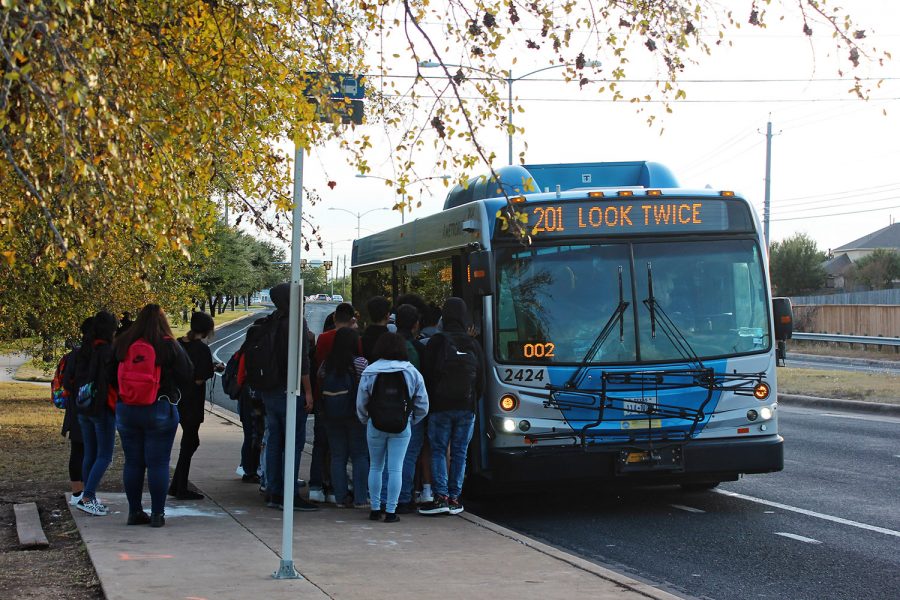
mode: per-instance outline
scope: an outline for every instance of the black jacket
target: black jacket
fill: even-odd
[[[374,348],[379,338],[385,333],[390,330],[384,325],[371,324],[366,328],[361,337],[361,342],[363,350],[363,355],[370,364],[376,360],[373,354]]]
[[[288,311],[279,308],[270,317],[276,320],[276,331],[274,355],[279,367],[279,373],[282,384],[281,389],[286,389],[287,382],[289,333],[290,333]],[[305,318],[303,318],[299,340],[301,344],[301,371],[300,376],[309,375],[310,371],[308,326]]]
[[[481,398],[485,387],[484,354],[479,342],[468,334],[461,324],[445,323],[443,331],[430,337],[421,359],[421,371],[425,380],[430,404],[430,412],[437,412],[451,410],[463,410],[474,411],[476,402]],[[466,398],[445,398],[437,391],[438,381],[440,374],[439,363],[444,351],[444,346],[448,343],[447,338],[451,339],[458,349],[474,353],[477,359],[477,368],[474,386],[475,390],[474,397]]]
[[[157,362],[161,370],[158,397],[165,395],[174,401],[180,397],[180,389],[193,384],[194,370],[193,364],[185,351],[177,341],[167,338],[161,348],[156,348]],[[113,355],[109,371],[109,378],[112,385],[118,387],[117,374],[119,362]]]
[[[111,383],[110,376],[110,366],[113,361],[113,349],[110,343],[103,341],[95,341],[89,350],[79,350],[75,369],[74,384],[74,393],[76,398],[80,388],[93,380],[96,392],[96,400],[88,410],[76,409],[77,414],[81,414],[89,416],[100,416],[104,410],[110,410],[108,403],[109,388]]]

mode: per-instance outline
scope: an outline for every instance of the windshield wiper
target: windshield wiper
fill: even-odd
[[[651,338],[655,338],[657,322],[669,341],[682,357],[702,369],[704,366],[701,360],[683,334],[655,298],[653,288],[652,266],[649,261],[647,265],[648,287],[648,298],[643,301],[650,312]]]
[[[618,284],[619,300],[618,304],[586,354],[581,362],[581,366],[575,371],[566,384],[566,388],[572,388],[587,364],[589,364],[610,335],[617,323],[619,324],[620,343],[624,342],[624,314],[630,304],[624,300],[623,283],[623,268],[620,264],[618,268]]]

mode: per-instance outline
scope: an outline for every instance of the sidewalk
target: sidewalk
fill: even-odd
[[[404,514],[396,524],[368,521],[368,510],[324,507],[314,513],[295,512],[293,562],[304,579],[275,581],[271,576],[280,563],[282,512],[265,507],[255,485],[242,483],[234,474],[243,433],[231,415],[209,414],[201,430],[201,445],[192,463],[192,481],[208,498],[198,502],[168,502],[166,527],[126,526],[127,504],[123,493],[101,495],[111,514],[107,517],[93,517],[71,508],[108,600],[130,599],[243,599],[255,597],[303,599],[457,598],[564,599],[587,597],[594,599],[677,598],[670,594],[464,513],[455,517],[426,517]],[[308,472],[309,455],[304,452],[300,473]],[[177,457],[177,440],[172,454]]]

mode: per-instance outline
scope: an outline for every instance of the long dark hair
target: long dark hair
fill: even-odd
[[[94,336],[94,329],[93,325],[94,317],[92,316],[84,320],[81,325],[80,328],[82,335],[80,347],[79,346],[77,357],[86,359],[90,356],[93,344]]]
[[[342,372],[351,370],[353,366],[353,361],[359,354],[360,335],[357,331],[349,327],[343,327],[335,333],[332,349],[325,361],[325,370]]]
[[[105,310],[97,312],[93,319],[93,341],[100,340],[110,343],[113,341],[117,327],[116,317],[111,313]]]
[[[138,339],[144,339],[156,349],[157,364],[162,364],[165,349],[170,342],[165,339],[173,340],[174,336],[164,312],[158,304],[148,304],[141,310],[133,324],[116,339],[115,348],[115,355],[117,360],[124,361],[129,347]]]

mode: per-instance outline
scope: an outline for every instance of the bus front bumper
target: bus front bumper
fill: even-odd
[[[553,480],[628,480],[667,483],[688,483],[694,481],[720,481],[735,480],[742,474],[775,472],[783,470],[783,438],[779,435],[755,437],[701,440],[693,440],[687,443],[668,446],[677,456],[677,465],[663,464],[632,470],[623,468],[622,453],[636,450],[634,446],[593,445],[584,450],[581,446],[536,446],[519,449],[494,449],[490,451],[489,479],[498,482],[535,482]]]

